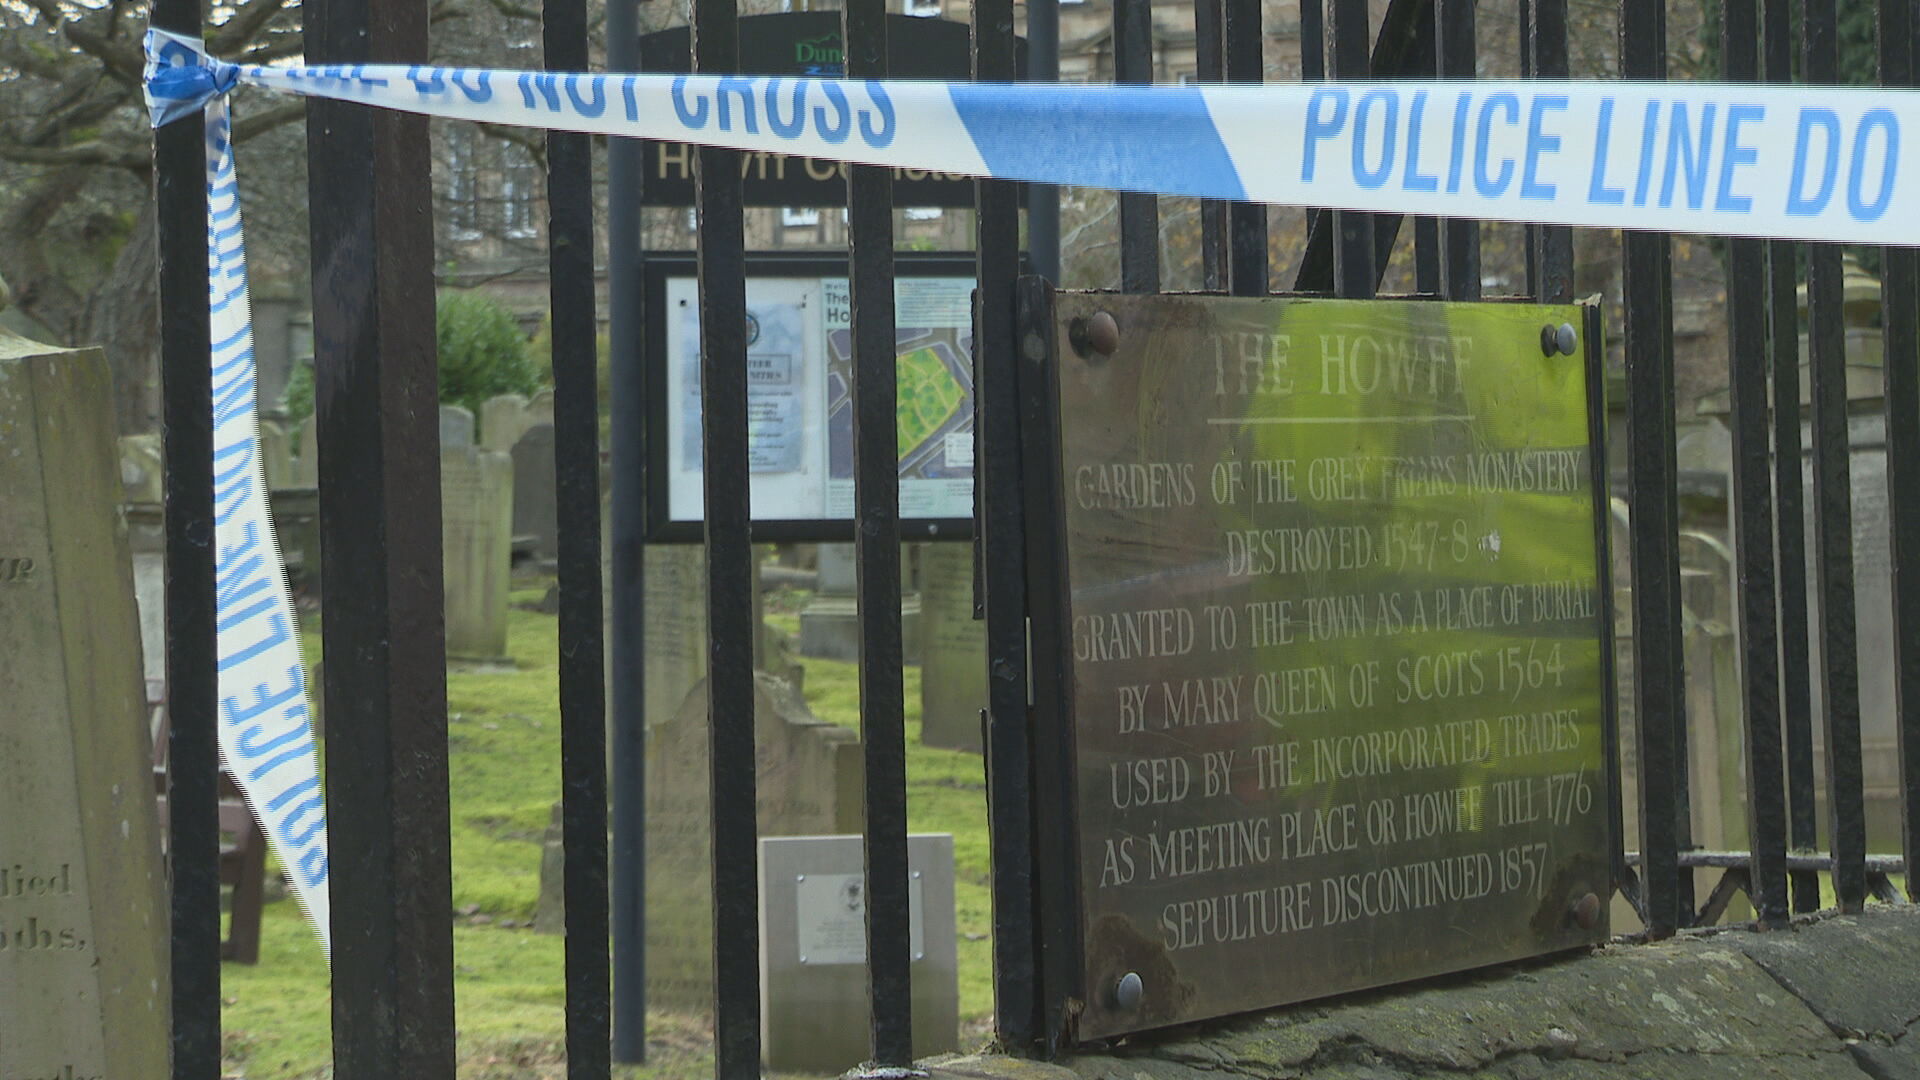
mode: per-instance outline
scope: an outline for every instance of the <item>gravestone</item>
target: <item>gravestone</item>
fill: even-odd
[[[443,447],[441,460],[443,544],[447,651],[449,658],[493,662],[506,661],[507,607],[511,557],[512,461],[507,454],[465,446]]]
[[[533,556],[537,564],[557,559],[556,485],[554,431],[553,424],[542,423],[529,428],[512,447],[514,479],[513,523],[512,530],[515,537],[534,537]]]
[[[860,622],[857,611],[855,549],[852,544],[824,544],[819,544],[817,591],[800,614],[799,652],[805,657],[852,661],[860,660]],[[920,597],[908,591],[903,581],[902,600],[902,648],[904,662],[917,663],[920,659],[922,601]]]
[[[546,934],[561,934],[565,930],[564,857],[563,802],[557,801],[552,805],[549,825],[543,835],[540,870],[540,886],[533,927],[536,932]]]
[[[258,424],[262,461],[268,490],[272,491],[294,486],[293,435],[279,421],[263,419]]]
[[[318,466],[317,421],[310,417],[298,425],[293,437],[296,454],[292,464],[292,473],[289,486],[299,488],[318,488]]]
[[[922,743],[927,746],[980,752],[982,736],[980,713],[987,701],[985,622],[973,619],[973,549],[969,543],[931,543],[921,546],[920,628],[922,637]]]
[[[122,495],[107,366],[99,350],[60,350],[0,335],[0,543],[0,870],[0,1078],[166,1076],[169,1058],[168,924],[140,665],[140,644],[127,548],[115,514]]]
[[[705,678],[707,667],[707,630],[704,551],[698,546],[654,544],[644,548],[644,578],[645,600],[643,618],[645,681],[645,716],[648,726],[665,723],[677,714],[692,689]]]
[[[762,838],[760,842],[761,1016],[764,1059],[770,1070],[838,1074],[870,1058],[870,1015],[865,920],[863,838],[859,835]],[[958,995],[953,838],[949,833],[908,836],[913,1055],[917,1059],[958,1049]]]
[[[537,392],[528,399],[527,408],[523,420],[523,428],[542,423],[552,424],[554,420],[554,397],[552,389],[544,389]]]
[[[165,679],[164,606],[165,591],[163,489],[164,469],[160,437],[152,433],[119,438],[119,467],[141,637],[144,676],[149,681]]]
[[[647,872],[649,1000],[655,1007],[701,1012],[712,1009],[712,969],[711,819],[706,691],[704,681],[690,691],[672,720],[651,726],[647,759]],[[761,836],[840,834],[861,829],[861,745],[855,732],[818,720],[786,682],[764,673],[756,673],[755,702],[758,821]]]
[[[444,404],[439,407],[439,421],[440,443],[443,450],[460,447],[470,447],[474,445],[474,421],[472,413],[462,406]]]
[[[488,449],[510,452],[527,429],[527,398],[519,394],[510,393],[491,397],[481,404],[479,422],[481,445]]]

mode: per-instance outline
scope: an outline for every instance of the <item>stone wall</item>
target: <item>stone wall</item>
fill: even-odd
[[[1786,931],[1689,934],[1659,945],[1620,945],[1142,1036],[1045,1065],[986,1054],[927,1062],[933,1079],[964,1077],[1030,1080],[1394,1080],[1418,1077],[1470,1077],[1476,1080],[1885,1080],[1920,1077],[1920,1040],[1904,1037],[1920,1020],[1920,907],[1874,907],[1866,915],[1813,917]]]

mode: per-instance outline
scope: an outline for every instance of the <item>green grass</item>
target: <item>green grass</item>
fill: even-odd
[[[477,910],[479,918],[458,918],[455,931],[456,1021],[463,1079],[478,1080],[564,1076],[563,938],[499,924],[530,921],[537,903],[542,835],[560,790],[555,617],[514,607],[508,618],[512,670],[452,668],[448,682],[454,911]],[[223,965],[223,1015],[229,1076],[256,1080],[307,1080],[328,1075],[331,1018],[326,966],[314,935],[291,899],[269,902],[263,921],[261,962],[257,966]],[[983,1041],[992,1004],[989,882],[982,759],[977,755],[919,746],[919,669],[904,671],[907,707],[910,830],[955,835],[962,1045]],[[619,1075],[663,1079],[711,1076],[710,1036],[704,1018],[654,1013],[649,1016],[649,1065]],[[857,666],[811,659],[806,661],[805,696],[820,718],[849,727],[858,727]],[[767,623],[794,633],[803,593],[770,596]],[[308,618],[301,634],[309,664],[320,655],[316,620]],[[544,594],[544,584],[514,591],[513,603],[531,603]]]

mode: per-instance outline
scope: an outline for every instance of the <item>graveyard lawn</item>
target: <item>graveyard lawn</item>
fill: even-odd
[[[530,930],[538,897],[542,835],[560,790],[555,617],[533,611],[548,582],[516,581],[508,621],[508,649],[514,668],[454,666],[448,677],[457,1017],[462,1079],[559,1078],[564,1075],[563,938]],[[330,1017],[324,960],[302,916],[289,898],[266,905],[259,966],[222,966],[227,1075],[252,1080],[312,1080],[329,1075]],[[951,832],[955,838],[962,1048],[987,1041],[992,1000],[988,857],[982,761],[976,754],[925,748],[919,742],[919,668],[905,669],[909,758],[910,827],[917,832]],[[709,1030],[705,1018],[651,1013],[648,1066],[615,1070],[621,1077],[669,1080],[712,1076]],[[821,719],[857,728],[858,706],[856,664],[807,659],[805,697]],[[792,633],[797,629],[795,597],[770,597],[767,623]],[[318,619],[308,615],[301,635],[309,665],[320,658]]]

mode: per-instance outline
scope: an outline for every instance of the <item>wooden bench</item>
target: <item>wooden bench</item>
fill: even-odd
[[[218,817],[220,833],[220,878],[222,886],[230,889],[228,930],[221,947],[222,960],[255,965],[259,960],[267,839],[246,804],[232,774],[222,768]],[[168,843],[167,754],[169,721],[163,680],[147,680],[150,727],[154,734],[154,776],[163,847]]]

